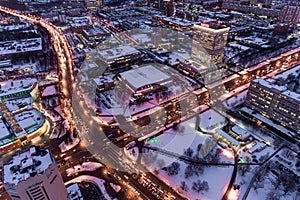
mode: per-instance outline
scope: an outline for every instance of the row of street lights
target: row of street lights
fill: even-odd
[[[33,23],[39,24],[43,27],[48,30],[53,40],[54,44],[53,46],[57,55],[58,59],[58,73],[61,78],[61,88],[62,86],[61,92],[63,97],[62,100],[62,109],[69,123],[71,132],[73,129],[74,123],[73,121],[70,101],[75,79],[74,75],[73,66],[72,53],[71,53],[69,45],[65,36],[60,29],[55,26],[49,22],[39,17],[34,16],[30,14],[22,14],[21,12],[4,7],[0,5],[0,10],[6,13],[17,16],[23,19]]]

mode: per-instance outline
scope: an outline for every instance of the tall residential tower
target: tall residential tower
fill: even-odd
[[[60,173],[56,165],[55,161],[48,150],[34,146],[30,148],[21,152],[15,154],[8,162],[3,165],[3,183],[4,187],[10,196],[14,200],[68,200],[68,194],[63,181]]]

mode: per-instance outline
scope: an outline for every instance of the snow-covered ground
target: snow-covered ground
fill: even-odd
[[[97,185],[103,194],[106,200],[110,200],[112,199],[108,194],[106,190],[104,185],[105,181],[96,177],[87,175],[83,175],[78,177],[77,177],[65,183],[65,185],[72,184],[70,183],[85,182],[91,182]]]
[[[53,85],[46,87],[43,92],[42,94],[43,98],[45,96],[49,96],[57,94],[57,91],[55,86]]]
[[[163,149],[167,151],[173,152],[180,155],[183,155],[184,151],[189,147],[196,150],[198,145],[203,143],[206,139],[210,139],[212,137],[210,136],[202,133],[196,130],[195,131],[195,126],[196,118],[192,118],[192,119],[186,121],[179,125],[179,126],[177,130],[171,129],[168,130],[161,135],[157,137],[157,142],[155,143],[151,143],[151,146]],[[168,160],[172,161],[174,159],[168,159]]]
[[[200,120],[199,127],[200,128],[203,130],[209,130],[213,129],[217,127],[221,127],[225,125],[226,124],[226,120],[224,116],[221,115],[217,112],[212,109],[210,109],[204,112],[199,115],[200,116]]]
[[[138,153],[139,151],[137,147],[135,147],[133,148],[128,150],[124,149],[124,151],[125,155],[131,159],[132,160],[136,161],[138,158]]]
[[[95,162],[85,162],[83,163],[81,164],[83,165],[77,165],[72,168],[70,168],[66,169],[67,176],[71,176],[74,175],[79,172],[90,171],[94,171],[99,168],[102,167],[102,164]]]
[[[80,140],[78,137],[76,138],[72,138],[72,141],[74,142],[67,144],[65,144],[64,140],[59,146],[60,149],[62,153],[67,151],[73,148],[77,145],[79,144]]]
[[[243,176],[240,170],[236,179],[236,183],[241,186],[239,199],[242,199],[246,192],[250,186],[250,190],[247,199],[265,199],[269,199],[292,200],[299,199],[296,191],[294,190],[298,188],[291,189],[285,196],[284,191],[286,187],[281,183],[285,180],[280,179],[280,176],[277,177],[271,170],[277,171],[278,174],[282,173],[286,173],[284,177],[289,173],[287,172],[281,171],[275,166],[282,165],[286,167],[286,168],[290,170],[294,173],[299,176],[300,171],[296,165],[297,161],[296,157],[296,153],[286,148],[282,148],[281,150],[272,157],[269,162],[270,168],[266,168],[265,166],[251,166]],[[268,155],[268,152],[265,152],[264,155]],[[288,179],[287,178],[288,182],[292,179]],[[279,183],[278,187],[275,186]],[[277,195],[277,198],[273,197]],[[263,176],[258,176],[260,174]]]
[[[288,200],[297,200],[300,198],[299,197],[296,192],[295,192],[284,194],[284,188],[281,184],[277,189],[275,189],[274,182],[276,182],[276,177],[274,174],[270,173],[269,174],[269,175],[265,177],[263,181],[259,184],[258,183],[258,187],[256,190],[253,186],[251,189],[247,197],[247,199],[269,199]],[[273,198],[269,196],[276,194],[273,196],[277,196],[277,198],[273,197]]]
[[[110,182],[110,186],[116,191],[114,192],[119,192],[121,190],[121,186],[111,183]]]
[[[175,161],[179,163],[180,167],[178,174],[176,175],[169,176],[166,171],[162,170],[158,170],[157,176],[162,180],[174,188],[180,193],[185,196],[189,199],[195,199],[197,198],[205,200],[221,199],[223,195],[227,188],[227,185],[231,177],[233,170],[233,166],[226,166],[222,167],[216,166],[212,166],[210,167],[204,166],[204,172],[198,176],[194,174],[194,175],[185,179],[185,170],[188,165],[185,162],[178,160]],[[210,189],[206,192],[203,191],[199,193],[195,192],[192,188],[194,183],[198,180],[207,181]],[[186,182],[188,190],[184,192],[180,187],[182,181]],[[160,154],[158,159],[168,160],[170,158]],[[149,166],[148,164],[148,169],[155,173],[156,170],[154,166]]]
[[[185,196],[190,199],[195,199],[197,198],[209,200],[214,199],[220,199],[227,188],[227,185],[231,177],[233,166],[226,166],[222,167],[218,166],[201,166],[204,168],[204,172],[197,175],[195,174],[185,179],[185,171],[189,164],[182,161],[175,157],[171,157],[150,150],[143,153],[143,161],[147,168],[168,184],[174,188]],[[212,136],[205,134],[195,130],[195,126],[196,118],[193,118],[182,123],[177,130],[170,129],[163,134],[156,137],[157,141],[154,143],[148,142],[147,145],[171,152],[172,152],[178,155],[187,155],[184,153],[189,147],[193,152],[191,158],[195,159],[195,156],[202,157],[205,161],[205,156],[211,153],[213,156],[218,148],[220,152],[218,162],[224,162],[232,164],[233,162],[233,156],[228,156],[228,154],[232,155],[232,152],[228,149],[224,150],[219,148],[215,140],[212,139]],[[192,189],[193,185],[197,180],[208,181],[209,189],[207,192],[203,191],[199,193],[196,192]],[[177,175],[168,175],[164,168],[169,166],[174,162],[179,163],[180,167]],[[186,182],[188,191],[183,191],[180,186],[182,181]],[[147,157],[152,155],[151,162],[147,162]],[[202,144],[199,153],[198,151],[198,144]],[[202,116],[210,116],[211,111]],[[227,151],[229,152],[222,152]]]

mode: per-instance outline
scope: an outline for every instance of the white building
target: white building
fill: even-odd
[[[118,78],[134,95],[138,95],[147,94],[147,93],[162,89],[164,86],[165,88],[168,86],[172,83],[172,79],[171,76],[165,73],[156,67],[152,65],[148,65],[144,66],[127,71],[123,72],[119,74]]]
[[[3,185],[6,190],[9,194],[12,199],[15,200],[68,200],[68,194],[61,176],[57,167],[55,161],[48,150],[33,146],[29,149],[15,154],[6,164],[3,164]]]

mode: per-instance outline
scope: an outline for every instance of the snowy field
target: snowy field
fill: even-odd
[[[206,139],[211,138],[211,136],[206,134],[204,134],[196,130],[195,131],[195,127],[196,117],[191,119],[184,122],[180,125],[179,126],[177,130],[171,129],[168,130],[161,135],[157,137],[157,142],[152,144],[151,145],[151,146],[163,149],[167,151],[173,152],[180,155],[183,155],[184,151],[188,148],[197,149],[198,145],[203,143]]]
[[[157,175],[161,179],[176,189],[180,193],[190,199],[198,199],[196,198],[207,200],[220,199],[227,188],[227,185],[231,177],[233,169],[233,166],[215,166],[191,165],[175,157],[167,156],[164,154],[155,152],[150,149],[143,154],[143,161],[150,171]],[[153,143],[148,142],[147,145],[174,153],[179,156],[184,155],[192,159],[196,159],[197,156],[207,162],[211,162],[213,155],[216,155],[218,151],[219,153],[215,162],[220,163],[233,163],[232,151],[221,149],[210,135],[201,133],[201,132],[195,130],[196,117],[186,121],[179,126],[177,130],[170,129],[163,134],[157,137],[156,136],[157,142]],[[206,191],[207,188],[197,193],[193,188],[193,186],[199,179],[201,184],[207,180],[208,186],[208,190]],[[177,174],[170,175],[167,169],[173,163],[179,163],[179,168]],[[202,116],[203,120],[211,114],[215,114],[210,110],[203,115]],[[197,172],[192,173],[186,172],[195,167]],[[190,154],[187,154],[187,149],[190,149]],[[181,184],[185,184],[184,190]],[[150,157],[151,162],[148,162],[149,158]]]
[[[207,200],[220,199],[223,195],[227,188],[227,185],[231,177],[233,170],[233,166],[226,166],[222,167],[218,166],[213,166],[209,167],[207,166],[203,166],[203,172],[198,175],[194,173],[191,177],[186,178],[185,174],[186,168],[190,165],[180,160],[176,160],[175,162],[179,163],[179,170],[177,175],[168,175],[168,172],[162,170],[158,170],[154,167],[148,165],[148,169],[152,171],[155,174],[162,180],[174,188],[180,193],[189,199],[193,200],[198,198],[200,199]],[[193,190],[193,184],[199,180],[202,181],[207,181],[209,187],[208,191],[203,191],[197,192]],[[158,155],[158,159],[168,160],[169,157],[162,155]],[[186,187],[183,191],[182,187],[182,182],[185,182]]]
[[[89,171],[94,171],[99,168],[102,167],[102,164],[95,162],[86,162],[82,163],[82,165],[77,165],[71,168],[66,169],[67,176],[71,176],[76,174],[80,172]]]
[[[221,115],[217,112],[211,109],[208,110],[204,112],[199,115],[200,117],[200,121],[199,128],[201,128],[203,130],[210,130],[215,128],[224,126],[226,124],[226,120],[224,116]]]

